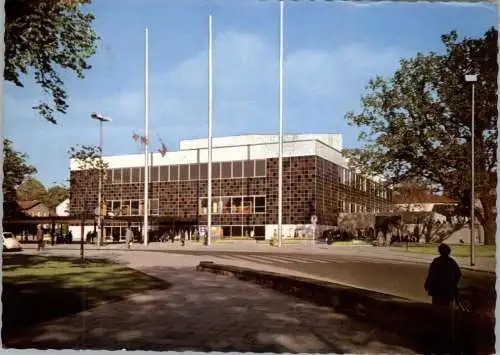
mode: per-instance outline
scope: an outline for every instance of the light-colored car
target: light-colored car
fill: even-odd
[[[22,249],[21,245],[19,242],[12,233],[8,232],[3,232],[2,238],[3,244],[3,250],[6,251],[21,251]]]

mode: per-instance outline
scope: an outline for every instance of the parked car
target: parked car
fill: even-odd
[[[3,244],[3,250],[6,251],[21,251],[22,249],[21,245],[19,242],[11,232],[3,232],[2,238]]]

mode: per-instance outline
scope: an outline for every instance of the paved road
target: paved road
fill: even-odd
[[[241,282],[234,278],[194,271],[194,267],[206,256],[199,256],[133,251],[88,251],[87,256],[98,256],[110,258],[170,282],[173,286],[167,290],[153,291],[134,296],[125,301],[102,305],[86,312],[52,321],[27,330],[23,335],[5,342],[8,347],[37,348],[66,348],[107,349],[174,350],[260,352],[338,353],[392,353],[403,354],[416,353],[397,335],[375,329],[367,323],[356,321],[327,307],[320,307],[251,283]],[[78,255],[78,250],[51,250],[41,254]]]

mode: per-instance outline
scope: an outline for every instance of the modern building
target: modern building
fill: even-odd
[[[388,211],[392,193],[375,178],[369,179],[348,169],[346,159],[341,155],[342,141],[340,134],[301,134],[284,136],[283,149],[283,237],[292,237],[309,225],[313,215],[317,216],[318,231],[336,225],[339,213],[374,212]],[[277,230],[278,218],[278,135],[244,135],[213,138],[212,161],[212,223],[215,233],[222,237],[250,236],[271,238]],[[208,139],[191,139],[181,141],[179,150],[166,153],[163,157],[160,153],[151,153],[149,195],[150,219],[153,235],[169,228],[198,228],[207,224]],[[139,229],[142,223],[144,192],[144,154],[103,157],[108,166],[102,190],[107,212],[121,221],[106,218],[106,236],[124,236],[125,220],[132,221]],[[88,210],[96,210],[99,186],[94,178],[92,182],[76,161],[71,160],[71,189],[70,211],[73,216],[83,212],[85,203]],[[75,239],[79,238],[80,230],[79,226],[71,226]],[[85,233],[94,226],[88,225]]]

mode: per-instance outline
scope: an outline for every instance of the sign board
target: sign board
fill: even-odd
[[[311,217],[311,222],[312,224],[316,224],[317,222],[317,217],[318,216],[314,215]]]

